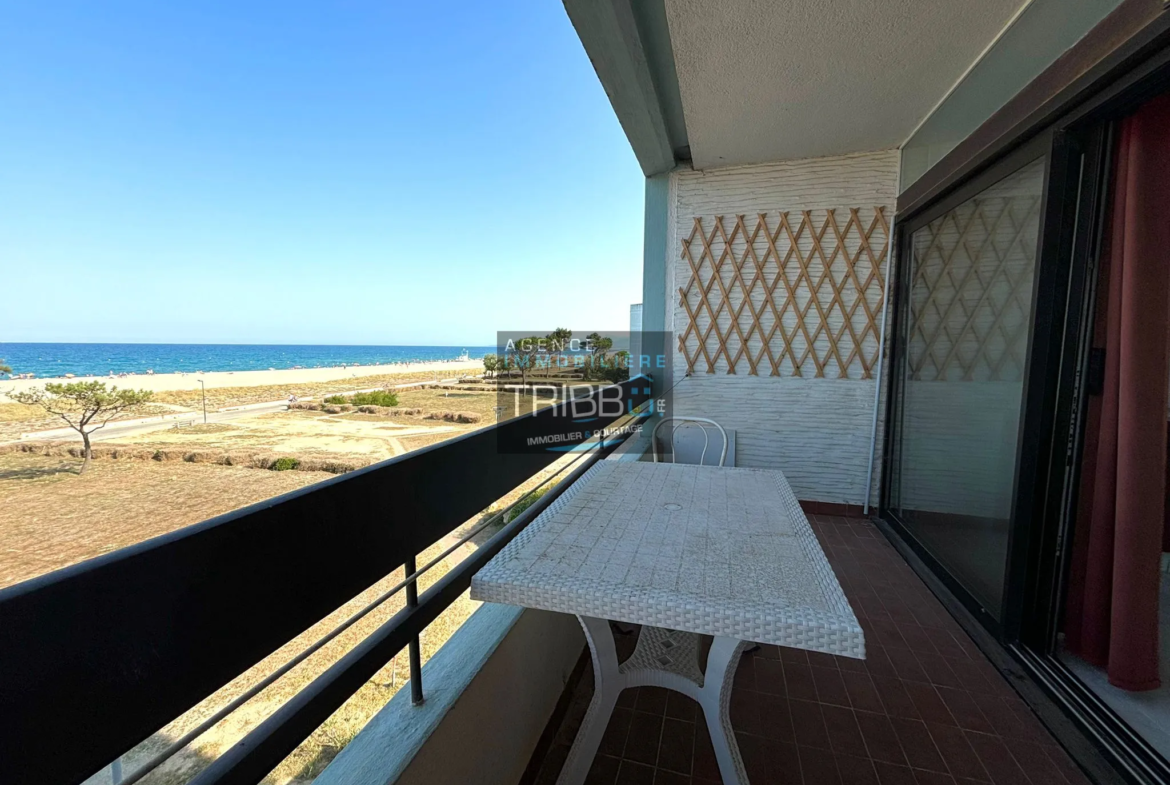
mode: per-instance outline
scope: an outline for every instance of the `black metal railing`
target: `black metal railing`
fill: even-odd
[[[0,757],[4,782],[75,783],[86,778],[399,566],[405,568],[407,605],[192,780],[199,785],[258,782],[382,666],[404,648],[410,649],[412,700],[424,699],[417,643],[420,632],[469,587],[472,575],[597,458],[621,442],[613,439],[576,466],[572,474],[419,596],[416,585],[416,555],[558,458],[561,452],[501,452],[499,444],[518,444],[562,427],[566,406],[552,407],[342,476],[0,591]],[[619,385],[624,409],[645,402],[649,385],[640,378]],[[588,423],[591,431],[613,424],[620,416],[602,416]]]

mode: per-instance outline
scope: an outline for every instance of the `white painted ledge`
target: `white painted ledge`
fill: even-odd
[[[644,427],[640,433],[630,436],[604,460],[613,461],[636,462],[650,459],[648,454],[650,445],[649,429]]]
[[[424,705],[415,708],[410,702],[410,689],[406,683],[314,782],[318,785],[514,785],[520,778],[585,644],[578,622],[573,616],[487,603],[477,610],[423,667]]]

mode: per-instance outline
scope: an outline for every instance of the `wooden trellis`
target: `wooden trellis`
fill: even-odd
[[[685,312],[685,327],[677,338],[689,372],[737,374],[744,365],[751,376],[757,374],[869,379],[878,363],[879,323],[884,293],[883,269],[889,230],[884,207],[877,206],[867,224],[860,215],[863,208],[848,208],[848,219],[840,220],[835,209],[773,214],[759,213],[749,229],[745,216],[714,216],[705,229],[703,217],[696,217],[690,235],[682,241],[682,257],[690,267],[688,284],[678,289],[680,306]]]
[[[1018,381],[1023,378],[1031,310],[1031,295],[1038,236],[1040,197],[1032,192],[1012,195],[974,198],[915,232],[912,242],[914,269],[910,292],[909,339],[907,347],[910,378],[921,381]]]

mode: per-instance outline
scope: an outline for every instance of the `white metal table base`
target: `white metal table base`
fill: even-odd
[[[749,643],[727,637],[715,636],[709,652],[705,672],[699,666],[699,635],[643,625],[634,654],[619,665],[608,620],[579,615],[591,653],[595,679],[594,693],[582,724],[558,779],[558,785],[582,785],[593,762],[619,694],[623,689],[641,686],[657,686],[677,691],[696,700],[702,708],[724,785],[748,785],[748,780],[730,721],[730,698],[735,671],[742,653]]]

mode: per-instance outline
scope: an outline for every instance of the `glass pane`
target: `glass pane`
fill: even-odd
[[[1032,295],[1045,164],[1041,158],[920,229],[911,236],[908,295],[899,314],[900,376],[895,415],[889,503],[907,528],[992,615],[999,616],[1007,552],[1024,378],[1032,313]]]

